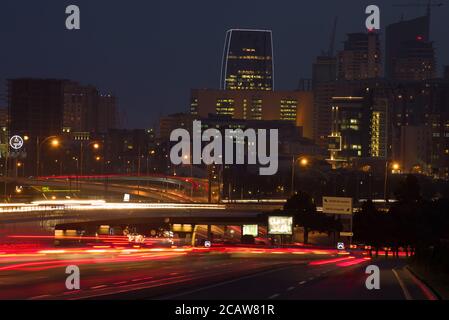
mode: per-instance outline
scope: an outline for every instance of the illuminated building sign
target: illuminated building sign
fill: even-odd
[[[272,216],[268,217],[268,233],[274,235],[292,235],[293,231],[293,217],[285,216]]]
[[[256,237],[258,236],[258,225],[243,225],[243,235],[250,235]]]

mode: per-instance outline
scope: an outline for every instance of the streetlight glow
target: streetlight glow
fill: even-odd
[[[54,147],[58,147],[60,143],[58,139],[54,139],[51,141],[51,145]]]

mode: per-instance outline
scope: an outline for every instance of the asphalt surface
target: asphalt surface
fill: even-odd
[[[360,299],[365,300],[381,299],[386,300],[424,300],[436,298],[428,288],[408,271],[405,259],[381,258],[377,260],[370,260],[358,253],[344,256],[333,253],[310,253],[298,255],[287,252],[267,252],[263,253],[235,252],[184,252],[168,250],[145,252],[111,253],[99,252],[55,254],[43,261],[41,257],[29,258],[23,261],[3,262],[0,266],[0,299],[152,299],[181,300],[220,300],[224,299],[241,300],[255,299],[270,300],[307,300],[311,299],[328,300]],[[72,264],[79,265],[81,274],[81,289],[72,291],[66,289],[65,284],[66,276],[65,267]],[[380,290],[367,290],[365,283],[368,276],[365,271],[369,264],[378,266],[380,270]]]
[[[312,266],[307,264],[287,267],[256,275],[233,280],[186,292],[164,297],[168,299],[208,300],[235,299],[271,299],[294,300],[380,300],[425,300],[429,298],[414,281],[413,275],[406,269],[404,260],[389,260],[372,261],[351,267],[338,267],[334,265]],[[380,270],[380,290],[368,290],[365,284],[368,275],[364,272],[368,264],[373,264],[378,266]]]

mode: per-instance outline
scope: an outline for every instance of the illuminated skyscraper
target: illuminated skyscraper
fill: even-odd
[[[274,90],[274,71],[273,56],[272,35],[272,31],[261,30],[231,29],[227,31],[223,55],[220,89],[229,90]]]

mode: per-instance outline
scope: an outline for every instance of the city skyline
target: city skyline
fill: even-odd
[[[5,44],[0,52],[0,300],[145,300],[146,312],[161,311],[168,319],[250,317],[286,319],[299,310],[301,300],[449,300],[449,42],[444,28],[449,9],[445,0],[347,1],[217,1],[170,2],[135,0],[130,3],[101,0],[57,1],[4,0],[0,7],[0,36]],[[113,303],[100,309],[121,311],[120,305]],[[125,306],[127,316],[137,308]]]
[[[363,31],[365,2],[353,1],[354,5],[340,8],[335,4],[324,1],[306,6],[291,3],[270,7],[277,13],[283,13],[286,18],[294,12],[298,12],[296,20],[290,19],[292,26],[278,19],[270,18],[270,10],[266,10],[256,18],[248,18],[245,14],[253,4],[243,5],[238,11],[232,2],[223,12],[232,11],[232,18],[224,21],[211,19],[212,10],[205,3],[189,4],[188,12],[193,12],[196,5],[203,5],[202,16],[215,23],[208,23],[208,30],[203,30],[198,22],[190,21],[193,33],[187,28],[181,32],[177,24],[186,22],[185,18],[171,19],[172,23],[165,27],[166,20],[156,17],[153,10],[147,20],[139,20],[139,10],[148,6],[143,3],[137,4],[134,9],[123,12],[123,22],[118,23],[118,5],[112,3],[108,14],[101,14],[97,5],[80,1],[82,26],[80,31],[73,33],[63,30],[63,4],[54,6],[47,3],[39,4],[49,19],[44,22],[29,13],[19,14],[17,4],[7,2],[5,12],[13,13],[2,18],[2,27],[11,49],[0,53],[3,63],[0,80],[3,84],[0,96],[5,94],[4,79],[19,77],[65,78],[96,86],[105,91],[110,91],[118,97],[120,109],[126,112],[125,126],[130,128],[155,126],[160,116],[175,112],[187,111],[189,106],[189,91],[193,88],[219,88],[223,41],[226,31],[232,28],[262,28],[272,30],[276,73],[275,86],[281,90],[296,90],[300,78],[311,78],[312,63],[323,48],[327,48],[335,14],[340,17],[337,32],[336,50],[340,50],[347,33]],[[447,6],[433,11],[431,37],[437,49],[437,73],[441,76],[443,64],[449,64],[444,60],[449,50],[448,44],[444,42],[444,31],[434,25],[441,25]],[[410,19],[425,14],[425,8],[394,8],[384,1],[380,1],[381,13],[381,44],[384,53],[385,31],[386,25],[398,21],[402,12],[406,12],[404,19]],[[191,44],[186,51],[173,50],[172,35],[188,32]],[[32,32],[20,25],[21,18],[43,25]],[[11,30],[23,35],[30,43],[8,39]],[[154,9],[164,18],[165,8],[163,4],[157,4]],[[85,44],[90,44],[89,54],[79,48]],[[132,37],[127,36],[130,28],[138,33]],[[99,36],[109,27],[115,32]],[[314,25],[304,33],[302,25]],[[188,40],[179,38],[179,48]],[[6,107],[6,99],[0,99],[0,106]],[[35,55],[30,57],[27,50],[35,49]],[[320,13],[319,19],[309,12]],[[144,35],[152,41],[142,41]],[[311,22],[309,16],[315,17],[316,22]],[[148,77],[148,72],[153,72],[154,77]],[[136,15],[136,21],[131,21],[132,15]],[[92,19],[98,15],[98,22]],[[17,21],[11,24],[11,17]],[[108,51],[109,45],[115,48]],[[126,57],[119,61],[118,56]],[[142,111],[147,116],[141,117]],[[185,4],[177,4],[181,8]],[[157,43],[157,48],[151,45]],[[191,62],[179,63],[187,60]]]

